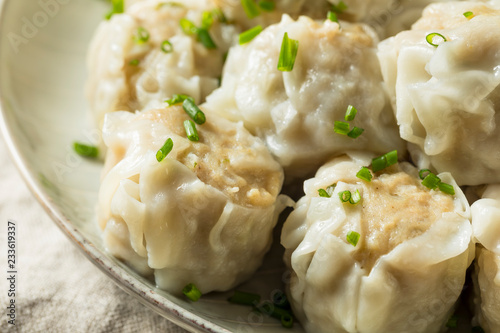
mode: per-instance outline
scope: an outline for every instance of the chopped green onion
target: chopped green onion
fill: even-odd
[[[124,1],[122,0],[113,0],[111,1],[112,5],[112,7],[111,11],[104,17],[108,20],[115,14],[119,14],[124,12]]]
[[[428,174],[433,173],[428,169],[423,169],[419,171],[419,177],[421,180],[425,179]]]
[[[336,13],[332,11],[329,11],[327,14],[327,19],[328,19],[333,22],[339,23],[339,21]]]
[[[354,127],[348,134],[347,132],[347,136],[354,139],[358,138],[364,131],[364,129],[356,127]]]
[[[190,35],[195,35],[198,33],[198,29],[193,22],[185,18],[183,18],[180,20],[180,24],[181,28],[185,34]]]
[[[372,159],[372,170],[373,172],[377,172],[382,170],[398,162],[398,159],[397,150],[395,150],[390,152],[376,158]]]
[[[441,182],[438,185],[439,190],[444,193],[451,195],[455,195],[455,191],[453,186],[449,184]]]
[[[472,333],[485,333],[485,331],[479,326],[474,326],[471,330]]]
[[[371,182],[372,178],[373,177],[371,173],[367,167],[362,167],[355,176],[359,178],[368,182]]]
[[[347,234],[346,238],[349,243],[355,247],[356,247],[360,238],[360,234],[358,232],[354,231],[349,231]]]
[[[332,11],[339,14],[343,13],[348,7],[343,1],[340,1],[337,5],[333,5],[332,3]]]
[[[139,44],[141,44],[145,43],[149,40],[150,36],[148,31],[144,28],[143,27],[139,27],[136,31],[134,37],[135,42]]]
[[[217,9],[212,10],[212,16],[220,22],[223,23],[227,23],[227,19],[223,12],[220,8],[215,8]]]
[[[164,53],[169,53],[173,52],[173,46],[170,41],[166,40],[162,42],[161,49]]]
[[[474,12],[468,11],[463,13],[464,17],[470,20],[473,16],[474,14],[472,13]]]
[[[184,287],[182,291],[184,295],[186,295],[191,301],[195,302],[199,300],[202,295],[201,291],[193,284],[191,283]]]
[[[361,196],[359,190],[357,190],[353,193],[351,193],[351,196],[349,200],[350,204],[356,205],[357,204],[361,201]]]
[[[326,190],[322,189],[318,189],[318,193],[320,197],[323,197],[330,198],[331,196]]]
[[[230,302],[235,304],[246,305],[254,306],[258,304],[259,303],[261,298],[259,294],[249,293],[241,291],[235,290],[233,296],[232,296],[227,300]]]
[[[354,106],[350,105],[349,105],[346,112],[345,117],[344,117],[346,121],[352,121],[354,120],[356,115],[358,111],[357,110]]]
[[[451,316],[446,324],[446,327],[451,328],[457,328],[458,326],[458,316],[455,314]]]
[[[262,0],[258,2],[259,7],[264,11],[269,12],[273,11],[275,8],[275,3],[272,1],[268,1]]]
[[[291,306],[286,295],[283,291],[279,290],[275,290],[272,294],[271,296],[273,304],[283,309],[289,309],[292,307]]]
[[[436,37],[440,37],[442,40],[442,42],[446,42],[447,40],[442,34],[436,33],[431,33],[426,36],[426,41],[431,45],[435,47],[437,47],[440,45],[434,43],[434,38]]]
[[[190,96],[182,94],[174,94],[172,98],[164,101],[169,105],[167,106],[170,106],[183,103],[186,99],[190,98]]]
[[[93,158],[97,157],[99,152],[97,147],[95,146],[88,145],[77,142],[73,142],[73,147],[76,153],[81,156],[85,157],[89,157]]]
[[[274,305],[271,301],[265,301],[257,307],[259,311],[269,316],[279,319],[283,316],[291,316],[291,313],[287,310],[280,307]]]
[[[185,120],[184,122],[184,126],[186,133],[187,136],[190,141],[199,141],[199,137],[198,132],[194,123],[192,120]]]
[[[281,315],[281,323],[283,327],[288,328],[292,328],[293,326],[294,320],[292,315],[291,314]]]
[[[441,180],[439,177],[432,173],[429,173],[423,180],[421,184],[430,189],[436,189],[441,181]]]
[[[285,32],[282,42],[278,63],[278,70],[283,71],[292,71],[293,69],[296,58],[298,51],[299,41],[297,40],[289,39],[288,35],[289,34]]]
[[[335,121],[334,124],[334,132],[339,134],[346,135],[350,132],[350,126],[348,123],[340,121]]]
[[[129,65],[134,66],[138,66],[140,63],[141,62],[137,59],[132,59],[129,63]]]
[[[193,119],[196,124],[201,125],[205,123],[206,119],[204,114],[195,103],[193,98],[189,97],[183,101],[183,108],[188,115]]]
[[[159,162],[163,161],[166,156],[170,153],[173,147],[173,142],[171,138],[168,138],[165,142],[163,146],[159,149],[156,155],[156,158],[158,162]]]
[[[347,190],[339,193],[338,193],[340,200],[344,203],[349,202],[349,201],[351,198],[351,192]]]
[[[201,28],[209,30],[212,25],[214,21],[213,15],[212,12],[208,11],[204,11],[202,14],[202,21]]]
[[[331,197],[333,194],[337,184],[333,184],[331,185],[326,188],[326,191]]]
[[[241,33],[239,36],[239,44],[241,45],[249,42],[255,38],[255,37],[261,33],[263,29],[261,25],[258,25],[254,27]]]
[[[210,35],[208,31],[209,30],[203,29],[205,28],[200,28],[197,33],[198,39],[207,49],[216,49],[217,47]]]
[[[173,7],[181,8],[185,8],[185,7],[182,3],[171,1],[167,2],[163,2],[159,3],[156,7],[156,11],[164,6]]]
[[[260,15],[260,12],[258,7],[256,3],[252,0],[241,0],[241,4],[248,18],[251,19],[256,17]]]

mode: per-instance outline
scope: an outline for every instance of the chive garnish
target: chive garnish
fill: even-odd
[[[434,43],[434,38],[437,37],[441,38],[442,40],[442,42],[446,42],[447,40],[443,35],[435,32],[436,33],[431,33],[426,36],[426,41],[431,45],[435,47],[437,47],[440,45]]]
[[[373,172],[377,172],[397,163],[398,159],[397,150],[395,150],[390,152],[376,158],[372,159],[372,170]]]
[[[184,295],[188,297],[191,301],[195,302],[199,300],[202,295],[201,291],[192,283],[190,283],[184,287],[182,291]]]
[[[182,18],[179,23],[180,23],[181,28],[185,34],[190,35],[195,35],[198,33],[198,29],[193,22],[185,18]]]
[[[339,21],[336,13],[332,11],[328,11],[327,15],[327,19],[328,19],[333,22],[339,23]]]
[[[134,66],[138,66],[140,63],[141,62],[137,59],[132,59],[129,63],[129,65]]]
[[[457,328],[458,326],[458,316],[455,314],[453,314],[448,320],[447,324],[446,322],[446,327],[451,328]]]
[[[426,176],[430,174],[431,173],[433,173],[428,169],[423,169],[419,171],[419,178],[422,180],[426,178]]]
[[[474,14],[472,13],[474,12],[468,11],[463,13],[464,17],[470,20],[473,16]]]
[[[144,28],[143,27],[139,27],[136,31],[134,37],[134,39],[137,44],[141,44],[145,43],[149,40],[150,36],[148,31]]]
[[[353,194],[352,192],[349,201],[349,203],[354,205],[358,204],[361,200],[361,196],[359,190],[356,190]]]
[[[258,25],[254,27],[241,33],[239,36],[239,44],[241,45],[249,42],[255,38],[255,37],[261,33],[263,29],[261,25]]]
[[[364,129],[356,127],[354,127],[348,134],[347,132],[347,136],[354,139],[358,138],[364,131]]]
[[[341,1],[336,5],[332,4],[332,11],[338,14],[340,14],[344,12],[344,11],[348,9],[348,6],[343,2],[345,1]]]
[[[201,125],[205,123],[206,119],[204,114],[195,103],[193,98],[189,97],[183,101],[183,108],[186,113],[193,119],[196,124]]]
[[[171,99],[165,100],[169,107],[170,106],[183,103],[185,99],[191,98],[187,95],[181,94],[174,94]]]
[[[370,182],[371,182],[372,178],[373,177],[371,173],[367,167],[362,167],[358,172],[356,175],[356,177],[365,181]]]
[[[170,41],[166,40],[162,42],[161,49],[164,53],[169,53],[173,52],[173,46]]]
[[[327,193],[328,192],[324,189],[318,189],[318,193],[320,197],[324,197],[329,198],[331,197],[331,195]]]
[[[256,3],[252,0],[241,0],[241,4],[248,18],[251,19],[256,17],[260,15],[260,12],[258,7]]]
[[[360,234],[358,232],[354,231],[349,231],[346,236],[347,241],[352,245],[355,246],[353,247],[357,246],[357,244],[360,238]]]
[[[207,29],[203,28],[199,28],[201,29],[198,29],[197,34],[198,40],[208,49],[216,49],[217,47],[210,35]]]
[[[455,191],[453,186],[451,184],[443,183],[440,178],[433,173],[429,170],[428,169],[424,169],[419,171],[419,177],[424,180],[422,180],[422,185],[423,185],[432,190],[438,189],[442,192],[446,194],[453,195],[455,195]]]
[[[261,297],[257,294],[251,293],[235,290],[233,296],[232,296],[227,300],[230,302],[236,304],[253,306],[257,305],[260,301]]]
[[[349,202],[349,201],[351,198],[351,192],[347,190],[338,193],[340,200],[344,203]]]
[[[156,155],[156,158],[158,162],[159,162],[163,161],[166,156],[170,153],[173,147],[173,142],[171,138],[168,138],[165,142],[163,146],[159,149]]]
[[[283,309],[289,309],[292,307],[291,306],[285,293],[282,291],[278,289],[279,290],[275,290],[272,294],[271,297],[273,304]]]
[[[210,29],[214,21],[214,19],[211,11],[204,11],[202,14],[202,23],[201,27],[204,29]]]
[[[94,158],[97,157],[99,152],[97,147],[95,146],[85,144],[77,142],[73,142],[73,147],[76,153],[81,156],[86,157]]]
[[[288,38],[288,33],[285,32],[282,42],[278,63],[278,70],[283,71],[292,71],[293,69],[296,58],[298,51],[299,41]]]
[[[268,1],[262,0],[258,2],[258,6],[264,11],[269,12],[273,11],[275,8],[275,3],[272,1]]]
[[[184,122],[184,126],[186,133],[187,136],[190,141],[199,141],[199,137],[198,132],[194,123],[192,120],[185,120]]]
[[[282,315],[280,320],[283,327],[288,328],[292,328],[293,326],[294,320],[292,315],[290,314],[284,314],[286,315]]]
[[[124,12],[124,1],[122,0],[111,0],[112,5],[112,9],[111,10],[105,17],[108,21],[114,14],[119,14]]]
[[[455,195],[455,191],[453,186],[450,184],[445,183],[441,182],[438,185],[439,190],[444,193],[447,194],[451,195]]]
[[[421,184],[430,189],[436,189],[441,181],[439,177],[432,173],[429,173],[423,180]]]

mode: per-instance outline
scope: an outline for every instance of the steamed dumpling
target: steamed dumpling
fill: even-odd
[[[207,114],[207,122],[198,127],[200,142],[188,141],[182,122],[189,118],[180,106],[164,109],[155,109],[139,113],[117,112],[107,114],[103,131],[104,141],[108,149],[101,187],[99,193],[98,219],[108,249],[112,254],[128,262],[144,274],[154,272],[157,286],[177,295],[187,283],[194,283],[204,293],[216,290],[228,290],[246,279],[257,269],[270,245],[272,237],[272,230],[280,213],[289,199],[279,195],[283,179],[283,170],[273,159],[261,141],[250,134],[241,125]],[[161,162],[157,161],[156,154],[168,138],[173,139],[173,151]]]
[[[459,185],[475,185],[500,181],[500,130],[497,126],[500,121],[499,107],[500,103],[500,54],[497,49],[500,44],[500,12],[487,4],[476,2],[450,2],[435,4],[427,7],[421,19],[414,26],[412,30],[403,32],[379,44],[379,55],[383,75],[393,100],[401,137],[409,142],[412,157],[422,168],[430,166],[439,172],[450,171]],[[426,36],[432,33],[440,33],[448,42],[440,42],[439,36],[433,40],[440,45],[435,47],[426,42]],[[462,14],[467,11],[472,11],[474,15],[469,20]]]
[[[473,258],[474,247],[472,242],[469,207],[464,195],[448,173],[440,174],[442,181],[453,185],[457,194],[453,196],[428,189],[421,184],[416,168],[407,163],[400,163],[374,175],[370,183],[355,177],[361,167],[369,164],[370,160],[363,156],[337,157],[320,168],[315,177],[304,182],[305,194],[287,220],[283,228],[281,241],[286,250],[285,261],[291,271],[289,295],[295,313],[308,332],[365,333],[438,332],[446,323],[461,292],[465,279],[467,269]],[[338,194],[344,191],[359,192],[362,200],[357,204],[342,203]],[[347,235],[351,230],[360,234],[359,242],[354,246],[347,241]],[[336,183],[332,197],[319,197],[318,190],[327,188]]]
[[[201,26],[203,12],[212,11],[217,8],[211,0],[195,0],[183,1],[181,5],[170,5],[158,0],[145,0],[130,6],[124,14],[114,14],[110,20],[101,23],[91,43],[88,55],[88,63],[89,77],[86,88],[91,111],[97,125],[101,127],[105,113],[119,110],[130,111],[161,107],[164,100],[175,94],[188,94],[200,104],[212,90],[218,87],[219,79],[222,71],[223,57],[236,36],[235,26],[222,24],[216,19],[209,30],[211,36],[218,48],[208,49],[194,37],[185,34],[180,27],[180,19],[187,18],[197,26]],[[167,40],[173,45],[173,52],[167,53],[162,50],[162,43]],[[143,42],[137,41],[138,34],[147,36]]]
[[[231,48],[223,72],[222,85],[207,98],[206,108],[231,120],[242,121],[247,129],[264,140],[272,153],[285,169],[287,176],[296,177],[314,173],[320,165],[332,156],[352,149],[373,151],[381,154],[396,149],[404,151],[402,141],[399,137],[392,110],[384,90],[375,52],[377,39],[367,26],[341,22],[342,28],[332,21],[316,22],[304,16],[295,21],[285,14],[280,23],[267,28],[249,43]],[[280,72],[277,67],[281,44],[285,32],[292,38],[299,41],[298,53],[292,72]],[[351,125],[365,129],[361,136],[355,139],[334,132],[334,121],[343,121],[348,105],[353,105],[359,112]]]
[[[474,236],[478,242],[476,253],[476,276],[475,280],[476,284],[476,317],[483,329],[488,333],[500,332],[500,185],[491,185],[486,188],[481,199],[473,203],[471,207],[472,221]]]

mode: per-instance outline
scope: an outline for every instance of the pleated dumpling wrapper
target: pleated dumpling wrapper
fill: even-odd
[[[474,257],[474,246],[471,240],[470,208],[464,195],[448,172],[438,175],[442,182],[453,186],[456,194],[452,195],[429,189],[421,184],[418,171],[405,161],[373,174],[371,182],[356,177],[360,167],[370,165],[370,160],[360,154],[335,158],[320,168],[315,177],[304,182],[305,197],[301,198],[284,225],[281,241],[286,250],[285,261],[290,269],[289,296],[295,314],[308,332],[365,333],[438,332],[443,328],[453,311],[453,307],[460,294],[465,281],[466,271]],[[343,194],[345,200],[345,191],[349,191],[354,199],[359,192],[359,202],[355,204],[341,200],[339,194]],[[330,197],[319,195],[319,190],[329,193]]]
[[[471,206],[472,221],[474,237],[478,243],[476,251],[475,280],[476,284],[475,289],[476,293],[475,297],[476,317],[484,331],[488,333],[493,333],[500,332],[500,185],[496,184],[487,186],[480,200],[474,202]]]
[[[242,121],[247,129],[264,140],[272,153],[282,165],[289,180],[295,177],[312,176],[320,166],[333,156],[344,153],[348,150],[365,150],[381,154],[394,149],[404,151],[403,141],[399,137],[394,115],[384,89],[376,55],[377,38],[368,26],[341,22],[341,28],[338,23],[330,21],[318,22],[303,16],[295,21],[285,14],[280,22],[265,29],[249,43],[231,48],[224,69],[221,87],[213,92],[207,99],[206,108],[234,121]],[[285,32],[290,39],[299,41],[297,54],[292,71],[281,71],[277,68]],[[358,138],[334,132],[335,121],[344,122],[352,130],[356,127],[364,130]],[[358,110],[355,120],[345,122],[345,114],[350,104]]]
[[[451,172],[459,185],[475,185],[500,182],[500,130],[497,125],[500,121],[500,54],[497,49],[500,44],[500,12],[487,3],[463,1],[432,4],[426,8],[421,19],[413,26],[412,30],[403,32],[380,43],[378,53],[384,78],[393,101],[401,137],[409,143],[409,149],[414,161],[422,168],[432,167],[439,172]]]
[[[116,111],[133,111],[161,107],[164,100],[175,94],[186,94],[193,97],[197,103],[203,102],[208,94],[218,86],[223,64],[224,55],[237,36],[236,26],[220,23],[219,11],[212,0],[187,0],[180,3],[174,3],[157,0],[144,0],[132,5],[122,14],[116,14],[100,24],[90,45],[87,63],[89,76],[86,86],[86,91],[91,113],[97,127],[101,128],[105,113]],[[209,47],[201,42],[200,36],[193,32],[191,24],[198,28],[204,27],[215,47]],[[208,15],[210,20],[204,22],[203,17]],[[185,31],[181,25],[181,19],[184,23]]]
[[[280,213],[289,202],[289,198],[279,195],[283,179],[283,170],[274,160],[263,143],[245,130],[242,125],[206,114],[206,124],[197,125],[199,142],[189,141],[182,123],[189,118],[180,105],[163,109],[155,109],[139,113],[115,112],[106,115],[103,137],[108,149],[99,195],[98,218],[107,249],[115,256],[128,262],[145,276],[154,273],[158,287],[178,295],[184,286],[192,282],[204,293],[216,290],[228,290],[250,277],[259,266],[272,241],[272,230]],[[163,160],[158,161],[157,153],[168,139],[172,140],[173,148]]]

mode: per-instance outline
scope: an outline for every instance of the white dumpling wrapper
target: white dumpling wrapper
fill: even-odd
[[[186,116],[181,107],[174,107],[165,110],[156,110],[135,114],[127,112],[116,112],[107,114],[103,133],[108,152],[99,195],[98,217],[100,226],[104,233],[105,244],[111,253],[128,262],[141,273],[154,273],[158,287],[178,295],[187,283],[193,283],[204,293],[216,290],[228,290],[250,277],[259,266],[272,241],[272,232],[280,212],[291,202],[286,196],[278,196],[283,179],[283,171],[259,139],[252,136],[241,125],[207,115],[207,123],[198,127],[201,142],[193,143],[185,137],[182,121]],[[219,157],[232,168],[253,168],[259,180],[238,178],[238,170],[231,174],[225,166],[209,171],[213,181],[209,184],[200,180],[196,168],[205,167],[203,160],[206,156],[193,154],[193,145],[210,145],[203,151],[210,156],[224,151],[228,155]],[[157,162],[156,153],[168,137],[174,141],[174,148],[162,162]],[[237,148],[221,148],[211,147],[214,137],[223,145]],[[164,118],[172,108],[178,108],[172,117]],[[245,191],[240,197],[230,194]],[[217,162],[218,156],[213,156],[212,162]],[[212,132],[204,131],[209,125]],[[246,187],[236,184],[239,180]]]
[[[450,2],[430,5],[424,12],[423,17],[414,26],[412,30],[403,32],[379,44],[379,57],[383,75],[393,102],[401,137],[408,142],[411,155],[420,168],[433,168],[439,172],[451,172],[459,185],[476,185],[500,181],[500,175],[497,171],[500,167],[500,131],[497,125],[500,120],[500,113],[496,112],[495,105],[500,104],[500,55],[497,51],[497,47],[500,43],[500,13],[487,4],[476,2]],[[435,42],[440,43],[437,48],[426,42],[426,35],[435,32],[439,33],[447,38],[447,42],[442,43],[436,38]],[[472,11],[475,15],[469,20],[462,15],[466,11]]]
[[[353,258],[355,247],[346,241],[345,236],[348,231],[354,230],[362,234],[359,207],[354,208],[339,201],[338,192],[359,190],[362,196],[366,189],[356,174],[360,167],[369,164],[371,159],[355,158],[336,158],[320,168],[315,178],[305,181],[304,188],[306,195],[298,201],[295,209],[285,223],[282,234],[282,243],[286,250],[285,259],[291,271],[289,292],[294,312],[309,332],[385,333],[392,332],[439,332],[453,311],[453,307],[461,292],[465,279],[466,271],[473,258],[474,246],[471,240],[472,232],[469,207],[464,195],[448,173],[440,174],[440,178],[454,186],[456,193],[453,199],[454,211],[443,213],[424,233],[398,245],[388,253],[378,258],[370,271]],[[331,198],[318,197],[317,190],[333,183],[338,183]],[[402,164],[402,170],[411,170],[408,164]]]

